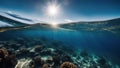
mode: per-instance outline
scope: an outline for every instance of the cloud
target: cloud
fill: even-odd
[[[13,12],[11,11],[7,11],[8,13],[13,14]]]
[[[73,22],[73,20],[69,19],[65,19],[65,22]]]

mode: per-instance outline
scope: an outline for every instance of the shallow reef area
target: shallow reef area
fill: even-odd
[[[68,45],[62,43],[62,42],[54,40],[49,40],[45,38],[41,37],[42,38],[36,39],[32,38],[34,39],[20,38],[13,39],[6,41],[0,41],[0,68],[119,68],[119,66],[114,64],[113,64],[104,57],[100,57],[96,55],[88,53],[86,50],[82,50],[80,51],[75,49],[75,48]]]

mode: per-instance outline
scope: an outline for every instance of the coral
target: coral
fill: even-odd
[[[0,67],[3,68],[14,68],[14,67],[17,63],[17,61],[15,55],[8,52],[7,49],[3,48],[1,49],[0,50]]]
[[[39,56],[35,56],[34,59],[35,62],[37,63],[41,63],[41,57]]]
[[[6,56],[5,59],[6,63],[5,61],[7,67],[10,68],[11,67],[12,68],[17,64],[17,60],[15,55],[13,53],[12,55]]]
[[[7,50],[2,48],[0,50],[0,67],[3,68],[5,67],[5,58],[8,54]]]
[[[51,67],[54,65],[53,58],[50,56],[49,55],[46,61]]]
[[[72,62],[72,61],[71,57],[67,55],[63,55],[62,58],[62,62],[66,62],[67,61]]]
[[[111,66],[104,57],[102,57],[98,59],[98,62],[101,68],[111,68]]]
[[[60,68],[77,68],[77,66],[70,62],[63,62],[65,63],[61,64]]]
[[[52,44],[53,43],[49,43],[51,42],[47,40],[47,41],[42,40],[42,41],[39,39],[37,39],[33,41],[30,40],[25,38],[25,39],[20,40],[16,41],[0,41],[0,68],[119,68],[119,66],[116,66],[116,67],[110,62],[109,64],[109,62],[106,58],[97,56],[92,54],[91,54],[85,50],[84,50],[80,52],[79,50],[74,51],[71,47],[61,45],[63,44],[58,42],[57,41]],[[43,43],[40,46],[40,44],[39,41]],[[22,43],[20,43],[20,41],[25,41]],[[60,45],[58,46],[56,48],[56,45]],[[39,45],[38,45],[35,44],[39,44]],[[36,46],[35,46],[33,45],[37,45]]]
[[[81,51],[80,55],[83,57],[87,57],[88,55],[87,51],[86,50],[82,50],[84,51]]]
[[[29,54],[29,50],[27,48],[21,47],[20,49],[16,51],[16,56],[21,59],[26,57],[27,58]]]
[[[28,51],[26,48],[20,48],[20,52],[26,54]]]
[[[7,49],[3,48],[1,48],[0,51],[0,58],[5,58],[3,57],[8,56],[8,52]]]
[[[35,51],[38,52],[39,52],[43,49],[42,48],[40,45],[36,45],[35,47]]]
[[[35,67],[39,67],[43,65],[45,63],[41,58],[40,56],[35,56],[34,59]]]
[[[48,48],[46,48],[40,52],[40,54],[46,56],[47,55],[51,55],[52,54],[50,49]]]
[[[30,68],[35,68],[35,64],[32,60],[29,64]]]
[[[102,57],[103,58],[98,59],[98,63],[101,65],[105,65],[107,63],[106,59]]]
[[[47,64],[45,64],[41,67],[44,68],[49,68],[51,67]]]
[[[57,55],[53,55],[55,56],[51,56],[53,57],[53,61],[55,64],[56,65],[60,65],[60,57]]]
[[[22,59],[18,60],[18,62],[15,67],[16,68],[31,68],[30,65],[29,65],[32,60],[30,59]]]

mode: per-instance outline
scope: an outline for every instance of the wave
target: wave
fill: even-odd
[[[28,24],[34,24],[35,23],[34,20],[23,17],[22,16],[18,15],[17,14],[9,13],[9,12],[0,12],[0,20],[1,21],[0,24],[1,26],[0,27],[3,27],[3,26],[8,26],[8,27],[11,26],[11,25],[15,27],[17,27],[17,26],[23,26]],[[7,24],[7,25],[6,25]],[[9,25],[8,25],[9,24]]]

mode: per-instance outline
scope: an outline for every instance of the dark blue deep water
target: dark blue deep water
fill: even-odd
[[[34,38],[45,37],[52,40],[56,40],[61,41],[70,46],[71,48],[71,46],[76,48],[79,49],[84,49],[88,51],[96,54],[100,56],[104,56],[107,57],[107,58],[115,63],[120,64],[120,36],[119,34],[115,34],[110,32],[97,32],[93,31],[95,32],[79,31],[75,31],[60,29],[51,30],[43,29],[45,30],[40,29],[36,30],[32,29],[21,29],[19,30],[13,30],[2,32],[0,34],[0,40],[8,40],[15,37],[19,37],[23,36],[28,38],[31,39],[34,37]]]

